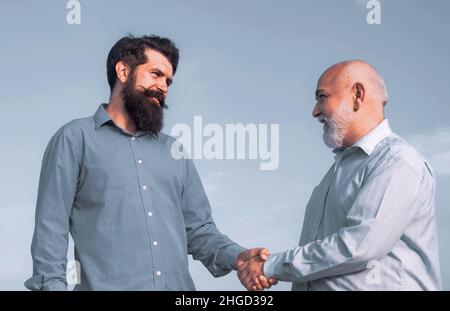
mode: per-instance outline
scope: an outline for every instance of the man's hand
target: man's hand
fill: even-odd
[[[263,273],[263,268],[264,262],[268,259],[269,251],[265,248],[253,248],[245,251],[240,254],[237,259],[236,264],[238,272],[238,277],[244,287],[245,287],[249,290],[253,291],[266,289],[278,283],[277,279],[271,278],[267,280]]]

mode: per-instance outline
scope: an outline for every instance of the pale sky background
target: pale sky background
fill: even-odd
[[[0,131],[4,137],[1,144],[0,179],[0,290],[24,290],[23,282],[32,274],[30,246],[34,224],[34,213],[39,172],[44,149],[52,134],[61,126],[72,119],[92,115],[100,103],[109,99],[105,65],[107,53],[117,40],[128,33],[137,35],[156,34],[171,37],[181,50],[181,61],[167,102],[170,108],[166,114],[166,133],[176,123],[192,124],[194,115],[202,115],[204,123],[280,123],[280,165],[276,171],[259,171],[259,160],[195,160],[211,203],[215,220],[220,230],[242,245],[249,247],[266,246],[274,253],[295,247],[299,240],[305,207],[312,190],[333,162],[332,152],[322,143],[322,127],[311,116],[317,79],[328,66],[342,60],[357,58],[366,60],[375,65],[384,76],[391,97],[386,112],[394,131],[406,138],[430,159],[437,176],[436,202],[442,273],[446,290],[450,289],[450,99],[449,58],[450,2],[446,0],[402,0],[382,1],[381,25],[367,25],[366,0],[293,0],[289,1],[233,0],[103,1],[81,0],[81,25],[67,25],[66,20],[66,0],[50,1],[1,0],[0,5],[0,102],[1,112]],[[198,290],[242,290],[235,272],[215,280],[200,263],[191,261],[190,270]],[[282,283],[275,289],[288,290],[291,284]]]

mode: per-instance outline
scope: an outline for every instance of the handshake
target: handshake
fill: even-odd
[[[241,252],[236,261],[237,273],[239,279],[242,284],[247,290],[252,291],[258,291],[270,288],[272,285],[276,285],[279,281],[273,278],[267,279],[265,275],[263,270],[264,262],[268,259],[269,251],[265,248],[254,248]]]

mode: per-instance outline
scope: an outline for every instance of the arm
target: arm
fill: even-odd
[[[51,139],[44,154],[40,176],[35,219],[35,226],[31,249],[33,261],[33,276],[24,283],[27,288],[33,290],[67,290],[66,274],[69,225],[69,220],[76,190],[79,171],[78,159],[71,135],[62,128]]]
[[[281,280],[295,282],[303,282],[365,270],[369,261],[379,259],[386,255],[400,239],[402,234],[417,212],[422,202],[420,196],[422,181],[415,171],[403,159],[398,159],[393,166],[377,169],[369,176],[348,213],[346,217],[344,226],[337,232],[328,236],[322,240],[315,241],[288,251],[275,254],[269,257],[263,268],[266,277],[275,277]]]
[[[228,273],[233,269],[236,269],[236,261],[239,254],[246,249],[240,246],[218,231],[212,218],[210,206],[199,177],[192,160],[185,160],[186,166],[186,174],[185,183],[182,191],[181,198],[183,215],[186,227],[188,246],[188,253],[192,255],[194,259],[201,261],[210,272],[216,277],[222,276]]]

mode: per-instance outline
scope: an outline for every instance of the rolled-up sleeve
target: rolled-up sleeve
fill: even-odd
[[[192,255],[194,259],[200,260],[210,273],[216,277],[222,276],[228,273],[235,268],[235,263],[238,256],[245,249],[234,242],[226,236],[219,232],[212,218],[212,212],[206,195],[195,167],[192,160],[186,160],[186,181],[183,189],[181,198],[183,215],[185,223],[188,243],[188,253]]]
[[[73,131],[62,127],[51,139],[44,154],[40,176],[35,218],[35,226],[31,249],[33,261],[33,276],[24,283],[27,288],[33,290],[67,290],[66,273],[69,226],[69,221],[73,203],[76,192],[80,167],[79,162],[78,146]]]
[[[303,282],[365,270],[369,261],[379,259],[386,255],[398,241],[426,198],[426,194],[422,195],[424,185],[420,176],[407,162],[400,158],[388,166],[380,167],[370,174],[358,194],[346,216],[344,226],[337,232],[326,237],[322,240],[317,240],[291,250],[271,255],[264,266],[264,273],[269,277],[274,277],[282,281]]]

